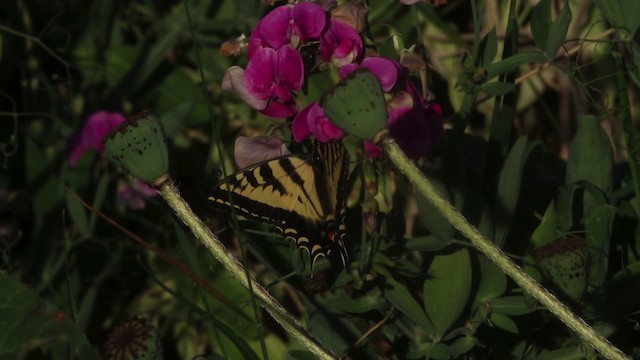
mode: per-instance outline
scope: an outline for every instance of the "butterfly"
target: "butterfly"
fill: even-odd
[[[275,225],[286,238],[293,239],[300,250],[307,250],[310,255],[312,268],[316,261],[322,257],[332,259],[338,256],[345,267],[349,258],[344,243],[346,228],[343,222],[345,213],[344,200],[345,187],[348,174],[348,154],[342,142],[322,143],[315,141],[311,154],[285,155],[253,165],[229,176],[216,185],[209,198],[215,208],[228,211],[232,208],[247,219]]]

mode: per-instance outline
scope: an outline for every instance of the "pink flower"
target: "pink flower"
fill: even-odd
[[[155,196],[159,193],[154,188],[142,181],[136,179],[129,181],[119,181],[117,188],[116,199],[127,208],[134,210],[142,210],[146,208],[146,198]]]
[[[296,113],[295,102],[292,95],[292,91],[299,91],[302,87],[304,76],[304,68],[301,56],[296,50],[289,46],[283,46],[278,50],[264,48],[257,51],[248,63],[246,70],[236,66],[227,69],[222,84],[222,90],[236,93],[251,107],[265,115],[272,117],[288,117]]]
[[[363,52],[363,46],[361,37],[354,28],[347,24],[335,19],[330,19],[329,28],[321,35],[320,42],[321,56],[324,61],[330,61],[339,68],[357,60]]]
[[[103,138],[126,119],[121,113],[112,113],[104,111],[100,111],[90,115],[81,132],[72,137],[70,142],[71,148],[68,157],[68,163],[72,166],[76,164],[82,157],[86,151],[90,149],[100,153],[104,150]]]
[[[324,111],[316,101],[306,107],[300,112],[295,117],[292,124],[292,131],[294,139],[298,142],[300,142],[312,134],[318,141],[325,143],[332,140],[336,140],[342,138],[344,134],[343,130],[338,127],[334,124],[325,116]]]
[[[267,160],[273,159],[290,153],[282,139],[275,137],[247,137],[241,136],[236,139],[234,147],[234,157],[237,164],[240,168],[245,168]]]
[[[318,39],[326,24],[327,17],[322,7],[314,3],[306,2],[302,2],[295,5],[285,5],[276,8],[266,15],[256,26],[252,32],[249,40],[248,49],[250,59],[254,56],[257,51],[264,48],[269,48],[278,49],[286,45],[290,45],[295,48],[300,44],[314,39]]]

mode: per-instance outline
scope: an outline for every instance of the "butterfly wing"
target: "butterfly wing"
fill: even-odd
[[[346,151],[341,143],[333,143],[323,144],[317,143],[311,156],[289,155],[263,162],[235,173],[218,184],[209,198],[217,209],[227,210],[232,207],[247,219],[273,224],[281,229],[285,236],[294,239],[298,247],[309,250],[313,264],[319,257],[329,255],[333,249],[338,248],[342,261],[346,262],[346,253],[343,246],[344,227],[336,216],[337,204],[343,202],[338,200],[338,193],[344,186],[346,174]]]

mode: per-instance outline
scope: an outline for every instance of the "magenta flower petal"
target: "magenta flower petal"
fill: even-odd
[[[264,100],[270,98],[273,94],[273,85],[276,80],[276,60],[278,55],[276,50],[269,48],[263,48],[256,52],[247,65],[244,76],[244,82],[247,89],[255,98]]]
[[[341,67],[358,59],[363,51],[362,39],[353,27],[334,19],[330,19],[330,24],[328,30],[321,36],[320,41],[321,55],[323,60],[333,62],[337,67]]]
[[[277,50],[286,45],[290,45],[297,49],[299,44],[309,40],[319,38],[321,33],[326,25],[326,15],[323,9],[319,5],[308,2],[304,2],[294,5],[285,5],[277,7],[267,14],[256,26],[252,32],[249,41],[249,58],[251,59],[257,51],[263,48],[272,48]]]
[[[82,130],[79,135],[75,135],[71,143],[71,149],[69,153],[68,161],[70,165],[76,164],[86,151],[90,149],[100,152],[104,151],[103,138],[124,121],[125,117],[119,113],[112,113],[104,111],[100,111],[90,115]]]
[[[226,70],[221,87],[225,91],[235,93],[247,104],[254,109],[259,111],[264,109],[268,106],[268,101],[264,99],[258,99],[251,93],[245,84],[245,70],[237,66],[232,66]]]
[[[400,65],[396,62],[387,58],[377,57],[370,57],[364,59],[360,65],[354,64],[347,64],[339,69],[339,74],[341,78],[344,78],[359,68],[363,67],[366,68],[375,75],[378,79],[384,92],[389,92],[396,86],[401,70]]]
[[[400,64],[392,60],[380,57],[370,57],[363,60],[361,66],[365,67],[377,77],[381,85],[384,92],[388,92],[392,90],[396,84],[399,76],[401,72],[401,68]]]
[[[340,139],[344,136],[344,131],[331,122],[325,115],[321,106],[316,102],[305,107],[294,119],[294,122],[292,126],[292,131],[295,139],[298,143],[310,135],[314,136],[317,141],[324,142]]]
[[[289,43],[291,34],[290,25],[292,23],[293,11],[293,7],[289,5],[284,5],[275,8],[264,17],[260,22],[260,33],[255,35],[260,36],[269,47],[277,49]]]
[[[265,109],[261,110],[260,109],[260,113],[270,117],[281,118],[286,118],[295,114],[296,110],[295,102],[292,100],[286,103],[279,102],[273,100],[269,101]]]
[[[301,90],[304,79],[304,66],[301,55],[296,50],[289,46],[285,46],[278,50],[277,54],[276,71],[278,82],[292,90],[296,91]]]
[[[296,114],[292,123],[292,132],[295,142],[301,142],[305,139],[311,135],[311,132],[308,125],[307,118],[312,105],[307,106],[301,111]]]
[[[111,113],[104,111],[103,111],[92,114],[89,118],[82,132],[82,141],[86,148],[90,148],[99,152],[103,151],[104,147],[103,142],[104,137],[120,124],[125,121],[125,117],[119,113]]]
[[[247,137],[241,136],[236,139],[234,147],[234,157],[237,164],[240,168],[245,168],[267,160],[273,159],[290,153],[282,139],[275,137]]]
[[[314,3],[308,2],[303,2],[296,5],[293,10],[293,17],[295,29],[302,43],[310,39],[315,39],[319,38],[326,25],[327,17],[322,7]]]
[[[382,154],[382,150],[376,145],[372,142],[366,139],[363,143],[365,152],[368,157],[372,159],[378,158],[383,155]]]

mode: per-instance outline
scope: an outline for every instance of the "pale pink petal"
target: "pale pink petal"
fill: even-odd
[[[241,168],[245,168],[261,162],[289,154],[290,153],[282,139],[275,137],[243,137],[241,136],[236,139],[234,147],[234,155],[237,165]]]
[[[245,85],[245,70],[237,66],[232,66],[226,70],[221,87],[225,91],[235,93],[247,104],[254,109],[258,110],[262,110],[267,107],[268,101],[263,99],[259,99],[252,95],[252,94]]]

